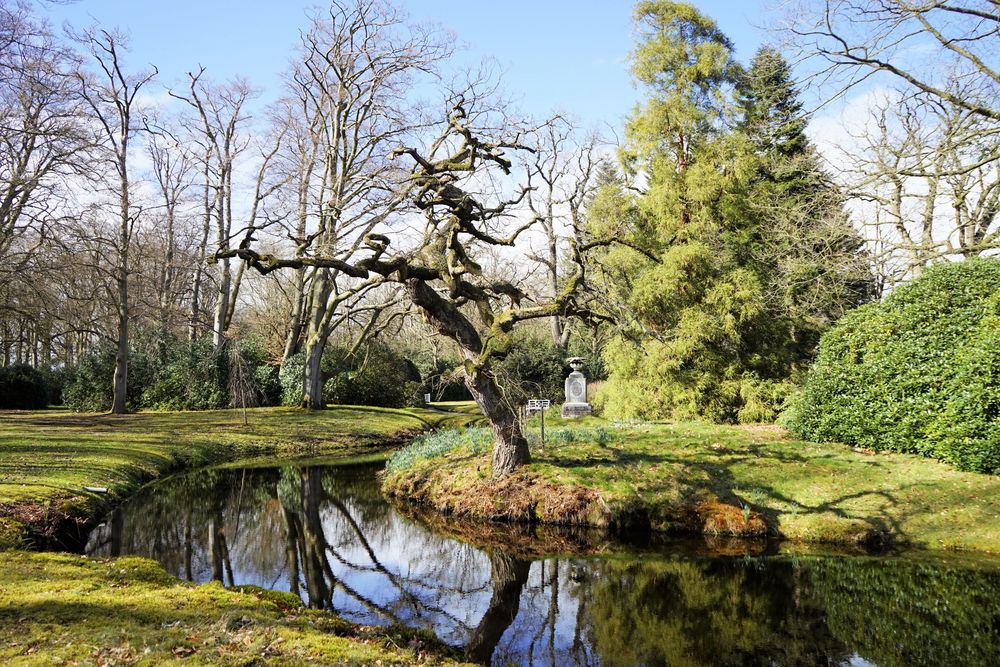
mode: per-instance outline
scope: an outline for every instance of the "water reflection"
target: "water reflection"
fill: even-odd
[[[139,554],[158,559],[172,574],[196,582],[218,579],[228,585],[249,584],[290,591],[313,607],[331,610],[353,621],[371,624],[399,623],[430,629],[445,642],[464,648],[470,660],[492,664],[616,665],[994,665],[1000,663],[1000,569],[993,564],[910,558],[714,556],[687,552],[623,553],[600,557],[533,558],[517,539],[494,539],[481,549],[454,538],[437,521],[434,528],[399,513],[380,496],[372,466],[205,470],[156,484],[124,506],[93,532],[86,550],[93,555]]]

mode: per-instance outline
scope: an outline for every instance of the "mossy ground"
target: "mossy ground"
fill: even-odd
[[[439,644],[414,632],[357,627],[327,613],[304,610],[296,597],[259,590],[227,590],[216,584],[196,586],[171,578],[156,563],[142,559],[93,560],[74,555],[9,551],[0,553],[0,663],[7,665],[257,664],[280,665],[317,664],[453,664]],[[465,424],[475,419],[469,415],[448,415],[426,410],[397,410],[335,406],[325,411],[309,412],[285,407],[249,410],[249,425],[244,427],[240,411],[170,412],[118,416],[50,411],[0,413],[0,547],[38,545],[47,532],[66,530],[66,523],[83,522],[154,476],[197,465],[264,455],[269,460],[305,457],[383,457],[388,447],[431,427]],[[86,493],[84,486],[108,488],[108,494]]]
[[[65,530],[75,522],[82,522],[135,490],[140,484],[158,475],[187,467],[253,456],[287,457],[309,455],[359,456],[385,450],[387,445],[398,443],[422,430],[445,424],[461,424],[472,418],[466,415],[448,415],[421,409],[404,410],[335,406],[323,411],[309,412],[292,408],[261,408],[248,411],[249,425],[244,427],[240,410],[185,412],[147,412],[129,415],[77,414],[60,410],[0,412],[0,548],[20,545]],[[85,487],[108,488],[107,495],[86,491]]]
[[[325,612],[304,609],[295,596],[252,588],[228,590],[216,583],[194,585],[172,578],[153,561],[131,557],[99,561],[75,555],[9,551],[0,555],[0,663],[7,665],[217,665],[371,665],[456,664],[441,645],[428,636],[410,631],[358,627]]]
[[[639,423],[617,424],[594,418],[564,421],[551,415],[546,418],[548,441],[545,448],[533,447],[534,462],[508,480],[491,481],[488,454],[474,455],[462,447],[446,454],[446,460],[424,459],[385,478],[382,488],[395,496],[420,500],[446,512],[481,518],[584,524],[620,524],[624,529],[638,523],[656,530],[751,535],[765,532],[798,541],[840,543],[891,541],[930,548],[973,549],[1000,553],[1000,477],[960,472],[945,464],[916,456],[870,452],[837,444],[820,444],[793,440],[776,426],[724,426],[696,423]],[[603,445],[588,436],[601,429],[606,432]],[[538,431],[537,417],[528,429]]]

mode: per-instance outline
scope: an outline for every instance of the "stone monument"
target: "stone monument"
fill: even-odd
[[[592,410],[587,400],[587,382],[584,374],[580,370],[583,366],[584,358],[574,357],[567,360],[573,370],[565,381],[565,401],[562,407],[562,418],[571,418],[592,415]]]

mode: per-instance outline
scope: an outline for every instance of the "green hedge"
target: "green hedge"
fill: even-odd
[[[190,342],[166,336],[134,339],[129,356],[126,405],[128,410],[188,410],[236,407],[229,387],[231,356],[230,349],[217,350],[209,337]],[[116,351],[113,346],[105,346],[83,358],[78,366],[66,371],[61,396],[66,406],[75,411],[105,411],[111,408]],[[280,401],[281,391],[277,367],[270,365],[259,341],[253,337],[228,343],[235,346],[244,363],[252,387],[250,405],[272,405]]]
[[[41,409],[46,407],[51,399],[51,391],[45,375],[41,372],[27,365],[16,365],[0,369],[0,409]]]
[[[417,404],[420,400],[421,376],[415,365],[388,346],[378,341],[372,341],[352,356],[346,347],[335,345],[329,346],[324,354],[324,373],[326,378],[323,389],[327,403],[389,407],[403,407]]]
[[[822,338],[818,357],[802,393],[783,418],[785,424],[795,433],[807,439],[851,443],[875,449],[915,453],[951,462],[962,469],[984,472],[1000,472],[1000,259],[980,259],[937,265],[927,270],[921,277],[894,290],[884,301],[861,307],[846,316]]]

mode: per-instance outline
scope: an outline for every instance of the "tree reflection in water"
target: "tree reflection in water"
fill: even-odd
[[[380,495],[374,468],[328,466],[202,471],[157,483],[115,512],[91,536],[87,551],[95,556],[135,554],[156,558],[175,576],[199,582],[217,579],[228,585],[250,584],[293,592],[311,607],[330,610],[356,622],[371,624],[399,623],[432,630],[445,642],[464,647],[469,658],[479,662],[550,665],[819,665],[1000,664],[1000,569],[994,561],[961,562],[938,559],[837,557],[707,557],[681,552],[595,558],[529,559],[501,538],[482,551],[397,513]]]

